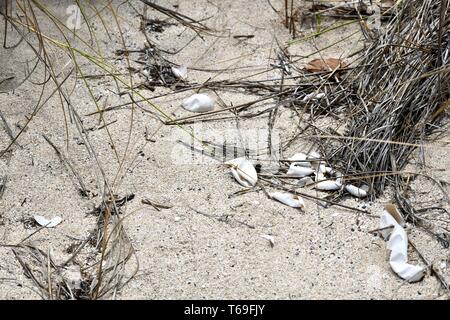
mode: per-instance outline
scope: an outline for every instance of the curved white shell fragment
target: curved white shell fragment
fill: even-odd
[[[320,170],[315,171],[316,174],[315,175],[315,182],[319,182],[324,180],[328,180],[327,179],[324,175]]]
[[[174,76],[179,79],[185,80],[187,77],[187,67],[183,65],[182,65],[178,67],[171,67],[171,70]]]
[[[204,94],[194,94],[188,98],[183,101],[182,106],[187,110],[193,112],[205,112],[210,111],[214,109],[214,100],[209,97],[208,95]]]
[[[271,247],[274,247],[274,240],[275,240],[274,236],[270,235],[260,235],[260,237],[265,239],[269,241]]]
[[[308,186],[309,185],[314,183],[313,179],[310,177],[304,177],[302,178],[297,181],[297,185],[300,187]]]
[[[310,168],[302,166],[296,166],[295,164],[291,164],[287,173],[287,175],[297,177],[303,177],[311,175],[313,172],[314,174],[314,170]]]
[[[291,193],[285,192],[275,192],[270,194],[271,197],[282,203],[291,207],[298,208],[304,208],[304,199],[299,196]]]
[[[308,155],[308,159],[320,159],[321,157],[321,155],[317,152],[314,151],[312,152]]]
[[[325,168],[325,172],[332,176],[339,178],[343,177],[341,172],[334,169],[330,167],[326,166]]]
[[[385,239],[389,238],[387,245],[387,249],[391,250],[390,259],[390,265],[394,272],[403,279],[409,282],[416,282],[422,279],[424,275],[424,268],[419,266],[412,265],[407,263],[408,240],[406,232],[390,214],[385,210],[381,216],[380,221],[380,229],[385,229],[380,231],[382,235]],[[388,228],[386,227],[393,226],[393,228]]]
[[[340,171],[334,170],[333,169],[332,175],[340,179],[341,179],[343,175],[342,174]],[[368,187],[367,190],[361,189],[367,192],[368,191]]]
[[[368,185],[364,184],[365,185],[361,185],[360,188],[361,189],[367,192],[369,191],[370,187]]]
[[[303,153],[296,153],[291,157],[287,160],[294,161],[301,161],[299,162],[293,162],[290,164],[294,164],[298,166],[309,167],[311,167],[311,165],[309,161],[305,161],[307,160],[307,155]]]
[[[302,102],[306,102],[312,99],[313,100],[317,100],[323,98],[325,95],[325,93],[320,93],[316,94],[314,91],[313,93],[307,94],[307,95],[303,97]]]
[[[353,185],[346,185],[345,188],[345,190],[355,197],[362,198],[367,196],[367,192],[364,190]]]
[[[33,217],[36,222],[43,227],[52,228],[56,226],[62,222],[62,218],[58,216],[55,217],[51,219],[50,220],[42,216],[38,215],[34,215]]]
[[[288,160],[293,161],[300,161],[305,160],[307,159],[307,155],[304,153],[300,153],[302,152],[298,153],[297,153],[292,156],[293,157],[288,158]]]
[[[321,173],[323,174],[327,172],[326,166],[325,163],[319,163],[318,169],[317,170]]]
[[[335,172],[331,167],[327,166],[324,165],[324,169],[323,167],[324,173],[329,173],[327,174],[333,175],[334,171]]]
[[[342,184],[338,181],[329,180],[325,180],[325,181],[318,182],[315,187],[315,189],[319,190],[328,191],[339,190],[342,186]]]
[[[225,164],[229,166],[234,177],[240,184],[246,187],[251,187],[256,185],[257,179],[257,173],[252,163],[248,160],[243,157],[237,158],[226,162]]]

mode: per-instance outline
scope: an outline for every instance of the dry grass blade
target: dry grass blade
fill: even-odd
[[[158,11],[174,19],[183,25],[193,30],[201,37],[201,32],[210,32],[211,30],[206,26],[200,22],[180,13],[169,9],[147,0],[140,0],[141,2]]]
[[[449,71],[444,71],[449,65],[449,39],[440,35],[449,33],[449,24],[441,19],[448,19],[449,11],[448,5],[443,4],[447,1],[403,2],[396,17],[388,25],[382,35],[368,48],[358,66],[353,69],[348,79],[354,83],[350,88],[356,92],[353,112],[357,114],[351,118],[346,135],[357,138],[351,141],[342,141],[331,143],[335,148],[328,148],[328,159],[336,159],[336,165],[345,168],[345,172],[349,174],[360,172],[387,171],[397,171],[403,169],[407,163],[411,153],[432,131],[442,117],[446,102],[449,98],[450,90],[447,84],[442,85],[443,80],[448,79]],[[379,176],[368,181],[377,194],[383,190],[387,181],[393,181],[389,176]],[[388,143],[395,140],[397,144]],[[436,70],[444,70],[442,74]]]

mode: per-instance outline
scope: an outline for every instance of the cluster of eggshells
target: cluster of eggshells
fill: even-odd
[[[290,166],[286,174],[299,179],[298,183],[301,187],[314,184],[315,189],[323,191],[329,191],[340,190],[343,186],[347,192],[356,197],[361,198],[366,197],[368,189],[367,186],[360,188],[350,184],[343,185],[341,173],[328,167],[317,152],[313,152],[308,155],[304,153],[298,153],[288,159],[290,162]],[[243,157],[226,162],[236,180],[242,185],[246,187],[255,187],[258,177],[257,173],[252,163]],[[191,112],[199,113],[212,111],[214,108],[214,100],[206,94],[197,93],[185,99],[182,103],[182,107]],[[304,202],[302,198],[297,195],[287,192],[273,192],[270,197],[292,207],[304,208]],[[172,71],[175,77],[183,81],[187,79],[187,69],[184,65],[177,67],[172,67]],[[318,94],[314,93],[305,97],[304,100],[319,99],[323,97],[323,93]],[[332,177],[331,179],[326,177],[325,175]]]
[[[206,94],[200,93],[196,93],[187,98],[183,100],[181,106],[188,111],[198,113],[208,112],[214,110],[214,106],[215,102],[211,97]],[[187,79],[188,68],[183,65],[177,67],[175,66],[171,67],[171,70],[174,76],[181,81],[186,81]]]
[[[301,178],[298,183],[303,186],[315,183],[315,189],[323,191],[331,191],[340,190],[343,186],[347,192],[356,197],[361,198],[367,197],[368,187],[364,186],[360,188],[351,184],[343,184],[342,173],[326,165],[325,161],[321,160],[321,156],[316,152],[312,152],[311,154],[298,153],[288,159],[291,163],[287,173],[288,176],[297,177]],[[310,177],[314,174],[314,180]],[[327,179],[326,175],[331,176]]]
[[[297,185],[301,186],[314,185],[314,188],[321,191],[335,191],[343,188],[350,194],[355,197],[362,198],[367,196],[368,186],[358,187],[351,184],[343,184],[342,173],[326,165],[317,152],[313,152],[308,155],[304,153],[298,153],[288,159],[290,165],[286,175],[295,178],[300,178]],[[243,157],[235,159],[231,160],[225,163],[230,169],[235,179],[242,185],[246,187],[255,187],[258,177],[257,173],[252,163]],[[304,200],[298,195],[288,192],[276,192],[269,194],[272,198],[292,207],[300,208],[304,208]]]
[[[285,175],[297,178],[299,187],[314,185],[315,189],[323,191],[334,191],[344,189],[353,196],[363,198],[367,196],[368,186],[358,187],[354,185],[343,183],[342,173],[329,167],[317,152],[313,152],[308,155],[304,153],[297,153],[289,159],[290,165]],[[400,277],[410,282],[420,281],[424,274],[424,268],[419,266],[409,264],[407,257],[408,242],[406,233],[403,228],[396,220],[400,215],[395,213],[392,208],[387,208],[381,217],[380,224],[383,237],[389,238],[388,247],[391,251],[390,262],[392,268]],[[245,187],[254,187],[259,179],[255,168],[251,162],[242,156],[224,163],[231,169],[232,174],[238,183]],[[214,100],[207,95],[197,93],[184,100],[182,104],[183,108],[191,112],[199,113],[212,111],[214,107]],[[291,207],[304,209],[305,205],[303,198],[298,195],[288,192],[274,192],[269,195],[274,199],[286,205]],[[187,75],[187,69],[184,65],[179,67],[172,67],[173,74],[181,80],[185,80]],[[39,216],[36,221],[43,226],[52,227],[58,224],[61,220],[51,221]],[[307,96],[302,100],[321,99],[324,94],[313,94]],[[269,241],[272,247],[274,246],[274,237],[270,235],[260,235]]]

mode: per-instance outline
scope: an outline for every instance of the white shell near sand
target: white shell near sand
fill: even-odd
[[[342,184],[338,181],[329,180],[325,180],[325,181],[318,182],[315,186],[315,189],[325,191],[330,191],[339,190],[342,186]]]
[[[246,187],[252,187],[256,185],[257,179],[257,173],[252,163],[248,160],[242,157],[241,158],[237,158],[226,162],[225,164],[229,166],[234,177],[240,184]]]
[[[380,218],[380,229],[384,229],[380,231],[380,232],[385,240],[388,239],[387,248],[391,251],[389,260],[391,267],[396,274],[403,279],[409,282],[416,282],[422,279],[424,275],[424,268],[422,267],[409,264],[407,256],[408,248],[408,240],[406,232],[396,219],[385,209]]]
[[[184,80],[187,78],[187,67],[183,65],[182,65],[178,67],[171,67],[171,70],[175,77],[179,79]]]
[[[332,176],[339,178],[342,178],[342,173],[339,171],[335,170],[330,167],[325,167],[325,172]]]
[[[296,164],[291,164],[287,173],[287,175],[297,177],[303,177],[308,176],[315,172],[314,169],[312,169],[307,167],[299,166],[294,165]]]
[[[308,155],[308,159],[320,159],[321,157],[321,156],[318,152],[314,151],[312,152]]]
[[[275,192],[270,194],[271,197],[282,203],[291,207],[298,208],[304,208],[304,199],[299,196],[291,193],[285,192]]]
[[[40,215],[34,215],[33,217],[36,222],[43,227],[52,228],[56,226],[62,222],[62,218],[58,216],[53,217],[55,218],[49,219],[48,219]]]
[[[297,181],[297,185],[300,187],[304,187],[314,183],[314,181],[311,177],[307,176],[309,177],[304,177],[300,179]]]
[[[194,112],[205,112],[212,111],[214,108],[214,100],[207,95],[205,94],[195,94],[184,100],[182,104],[183,108],[189,111]]]
[[[367,192],[364,190],[353,185],[346,185],[345,188],[345,190],[355,197],[362,198],[367,196]]]
[[[308,94],[303,97],[302,102],[306,102],[310,100],[317,100],[323,98],[325,95],[325,93],[319,93],[311,92],[313,93]]]
[[[307,155],[304,153],[297,153],[292,156],[293,157],[288,158],[288,160],[293,161],[300,161],[298,162],[293,162],[290,164],[294,164],[298,166],[309,167],[311,167],[311,165],[309,161],[307,161]]]
[[[260,237],[265,239],[269,241],[271,247],[274,247],[274,243],[275,239],[274,236],[270,235],[260,235]]]

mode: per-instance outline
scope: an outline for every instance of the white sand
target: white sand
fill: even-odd
[[[120,197],[133,193],[137,196],[123,208],[128,217],[123,223],[139,258],[139,273],[117,296],[121,299],[239,298],[245,299],[434,299],[446,296],[434,276],[428,275],[420,283],[406,284],[391,271],[384,241],[367,232],[378,227],[378,216],[391,196],[389,191],[374,203],[349,198],[342,203],[356,208],[364,204],[374,217],[337,207],[325,209],[307,199],[304,213],[267,198],[261,191],[228,198],[231,194],[242,189],[225,167],[217,164],[182,164],[187,150],[176,143],[177,138],[187,139],[182,130],[174,126],[163,126],[149,114],[137,109],[133,115],[133,127],[124,170],[120,172],[115,191]],[[95,227],[96,218],[86,214],[101,202],[101,194],[87,200],[79,195],[72,175],[62,164],[42,135],[46,134],[71,160],[90,191],[99,194],[103,187],[102,179],[94,158],[88,154],[73,123],[68,120],[68,151],[65,147],[64,112],[55,94],[33,119],[11,152],[0,158],[0,176],[7,175],[6,189],[0,203],[0,244],[17,244],[37,229],[25,227],[23,220],[38,214],[48,217],[61,216],[64,222],[55,228],[41,231],[27,240],[44,251],[51,249],[54,260],[59,263],[71,256],[65,250],[77,240],[84,240]],[[165,56],[170,60],[187,65],[189,81],[202,83],[208,79],[238,79],[265,69],[274,62],[276,42],[285,43],[290,37],[281,20],[265,1],[179,1],[157,1],[171,9],[176,3],[180,12],[197,19],[209,17],[204,23],[220,31],[223,37],[205,36],[204,41],[198,38],[178,54]],[[0,299],[40,298],[29,288],[34,285],[23,273],[10,248],[0,246]],[[7,119],[13,131],[17,134],[38,100],[40,88],[27,82],[12,92],[0,93],[0,110]],[[413,229],[409,235],[421,252],[449,282],[448,252],[424,231]],[[82,117],[85,128],[98,127],[98,116],[84,116],[97,110],[80,80],[71,75],[66,84],[72,104]],[[105,129],[89,131],[90,140],[97,153],[109,183],[113,182],[119,167]],[[130,108],[105,113],[105,122],[117,121],[107,127],[121,158],[126,148],[131,118]],[[138,31],[140,19],[130,7],[123,5],[119,12],[126,43],[135,50],[144,46],[146,38]],[[156,45],[166,50],[177,50],[196,34],[178,25],[166,27],[164,33],[155,33],[152,39]],[[449,182],[449,149],[431,148],[425,150],[427,159],[425,173]],[[1,51],[0,79],[8,72],[21,77],[25,56],[34,56],[25,43],[13,50]],[[119,98],[115,84],[109,77],[91,80],[94,96],[101,97],[100,106],[112,106],[129,101],[126,95]],[[414,201],[421,207],[442,204],[440,192],[423,177],[412,182]],[[96,34],[107,58],[116,59],[114,51],[122,47],[112,18],[105,12],[113,40],[109,40],[99,21],[94,19]],[[192,91],[151,100],[168,113],[176,117],[191,115],[179,105]],[[362,35],[358,34],[348,40],[320,53],[325,57],[346,57],[361,46]],[[321,49],[359,29],[353,25],[323,35],[314,42]],[[283,109],[274,129],[286,136],[293,131],[297,120],[288,109]],[[228,107],[253,100],[256,96],[226,92],[217,92]],[[236,129],[236,121],[207,122],[202,129],[220,136],[224,131]],[[267,114],[263,117],[239,121],[240,130],[267,129]],[[305,56],[317,50],[311,41],[289,47],[289,54]],[[83,266],[91,263],[96,251],[88,245],[75,262]],[[69,62],[69,57],[56,49],[50,52],[59,71]],[[194,71],[190,68],[220,69],[231,67],[248,66],[248,68],[220,73]],[[174,207],[159,211],[140,202],[145,198]],[[11,140],[0,126],[0,150],[4,150]],[[43,18],[41,27],[50,37],[59,35]],[[263,80],[281,76],[278,70],[251,78]],[[286,156],[305,150],[306,143],[296,143]],[[161,87],[154,92],[140,91],[147,97],[170,91]],[[208,215],[229,216],[225,222],[195,212],[191,207]],[[32,81],[42,81],[44,70],[40,67],[32,77]],[[66,5],[60,4],[51,7],[64,18]],[[127,66],[124,59],[111,60],[121,71]],[[273,235],[276,241],[273,248],[260,235]],[[422,263],[419,256],[410,250],[410,263]],[[232,35],[254,34],[250,40],[236,40]],[[87,74],[100,73],[98,69],[86,64],[84,69]],[[145,129],[152,134],[156,142],[145,143]],[[313,31],[307,19],[304,25],[305,35]],[[55,88],[51,81],[45,91],[46,97]],[[146,14],[153,18],[162,16],[150,10]],[[270,0],[280,10],[282,1]],[[141,2],[133,1],[135,7],[142,11]],[[322,119],[325,125],[334,125],[330,119]],[[7,40],[13,42],[19,37],[13,35]],[[88,36],[85,26],[79,33]],[[301,61],[300,65],[319,55]],[[414,164],[409,170],[419,170]],[[148,111],[150,106],[141,104]],[[138,84],[144,78],[136,78]],[[0,36],[3,43],[3,28]]]

